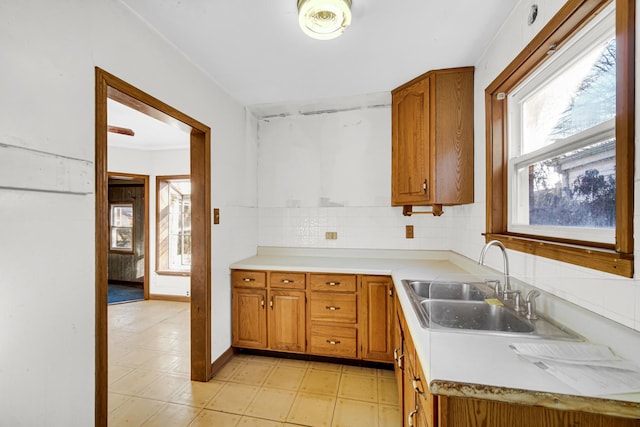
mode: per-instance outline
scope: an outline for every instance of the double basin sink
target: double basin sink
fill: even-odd
[[[423,328],[444,329],[451,331],[470,331],[481,333],[504,335],[521,335],[531,337],[568,340],[581,340],[576,334],[539,316],[536,320],[528,320],[525,315],[516,311],[510,304],[497,298],[489,283],[482,281],[456,281],[438,280],[434,281],[418,280],[402,280],[412,305]]]

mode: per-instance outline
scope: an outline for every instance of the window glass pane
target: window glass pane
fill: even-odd
[[[597,228],[615,228],[616,210],[615,139],[610,139],[586,147],[542,160],[523,165],[516,170],[519,193],[519,207],[529,206],[526,212],[518,212],[515,216],[521,224]]]
[[[123,228],[113,227],[111,237],[111,249],[129,250],[133,249],[133,228]]]
[[[133,205],[111,205],[111,225],[114,227],[133,227]]]
[[[163,259],[161,263],[164,269],[184,272],[190,270],[191,256],[191,213],[190,196],[191,184],[189,179],[179,178],[161,179],[164,197],[160,200],[161,218],[159,222],[159,232],[162,237],[159,248],[167,248],[162,253]]]
[[[615,64],[616,49],[615,38],[613,34],[586,51],[569,66],[527,97],[522,103],[522,131],[521,154],[529,153],[553,143],[559,139],[563,139],[611,119],[615,117],[615,89],[616,85]]]

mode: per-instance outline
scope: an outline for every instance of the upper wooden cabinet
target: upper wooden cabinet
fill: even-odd
[[[474,171],[473,152],[474,125],[473,120],[473,67],[459,68],[431,71],[399,87],[392,91],[392,206],[434,205],[434,212],[441,211],[442,206],[472,203]]]

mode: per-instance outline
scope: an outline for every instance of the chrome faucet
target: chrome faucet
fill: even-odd
[[[526,313],[525,317],[530,320],[534,320],[538,319],[536,312],[536,305],[535,298],[541,294],[536,290],[531,290],[527,295],[525,300],[526,308]]]
[[[509,299],[510,294],[514,292],[511,289],[509,275],[509,264],[505,246],[504,247],[503,243],[497,240],[492,240],[485,244],[482,249],[478,263],[481,265],[484,265],[484,260],[487,250],[492,246],[497,246],[500,248],[503,255],[504,273],[504,288],[502,292],[503,297],[505,300]],[[496,292],[500,288],[496,285]]]

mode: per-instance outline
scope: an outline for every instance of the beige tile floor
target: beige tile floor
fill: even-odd
[[[126,426],[246,426],[270,427],[274,426],[381,427],[400,426],[400,417],[397,392],[392,371],[326,363],[246,355],[237,355],[207,383],[189,381],[189,305],[185,303],[161,301],[145,301],[109,306],[109,427]]]

